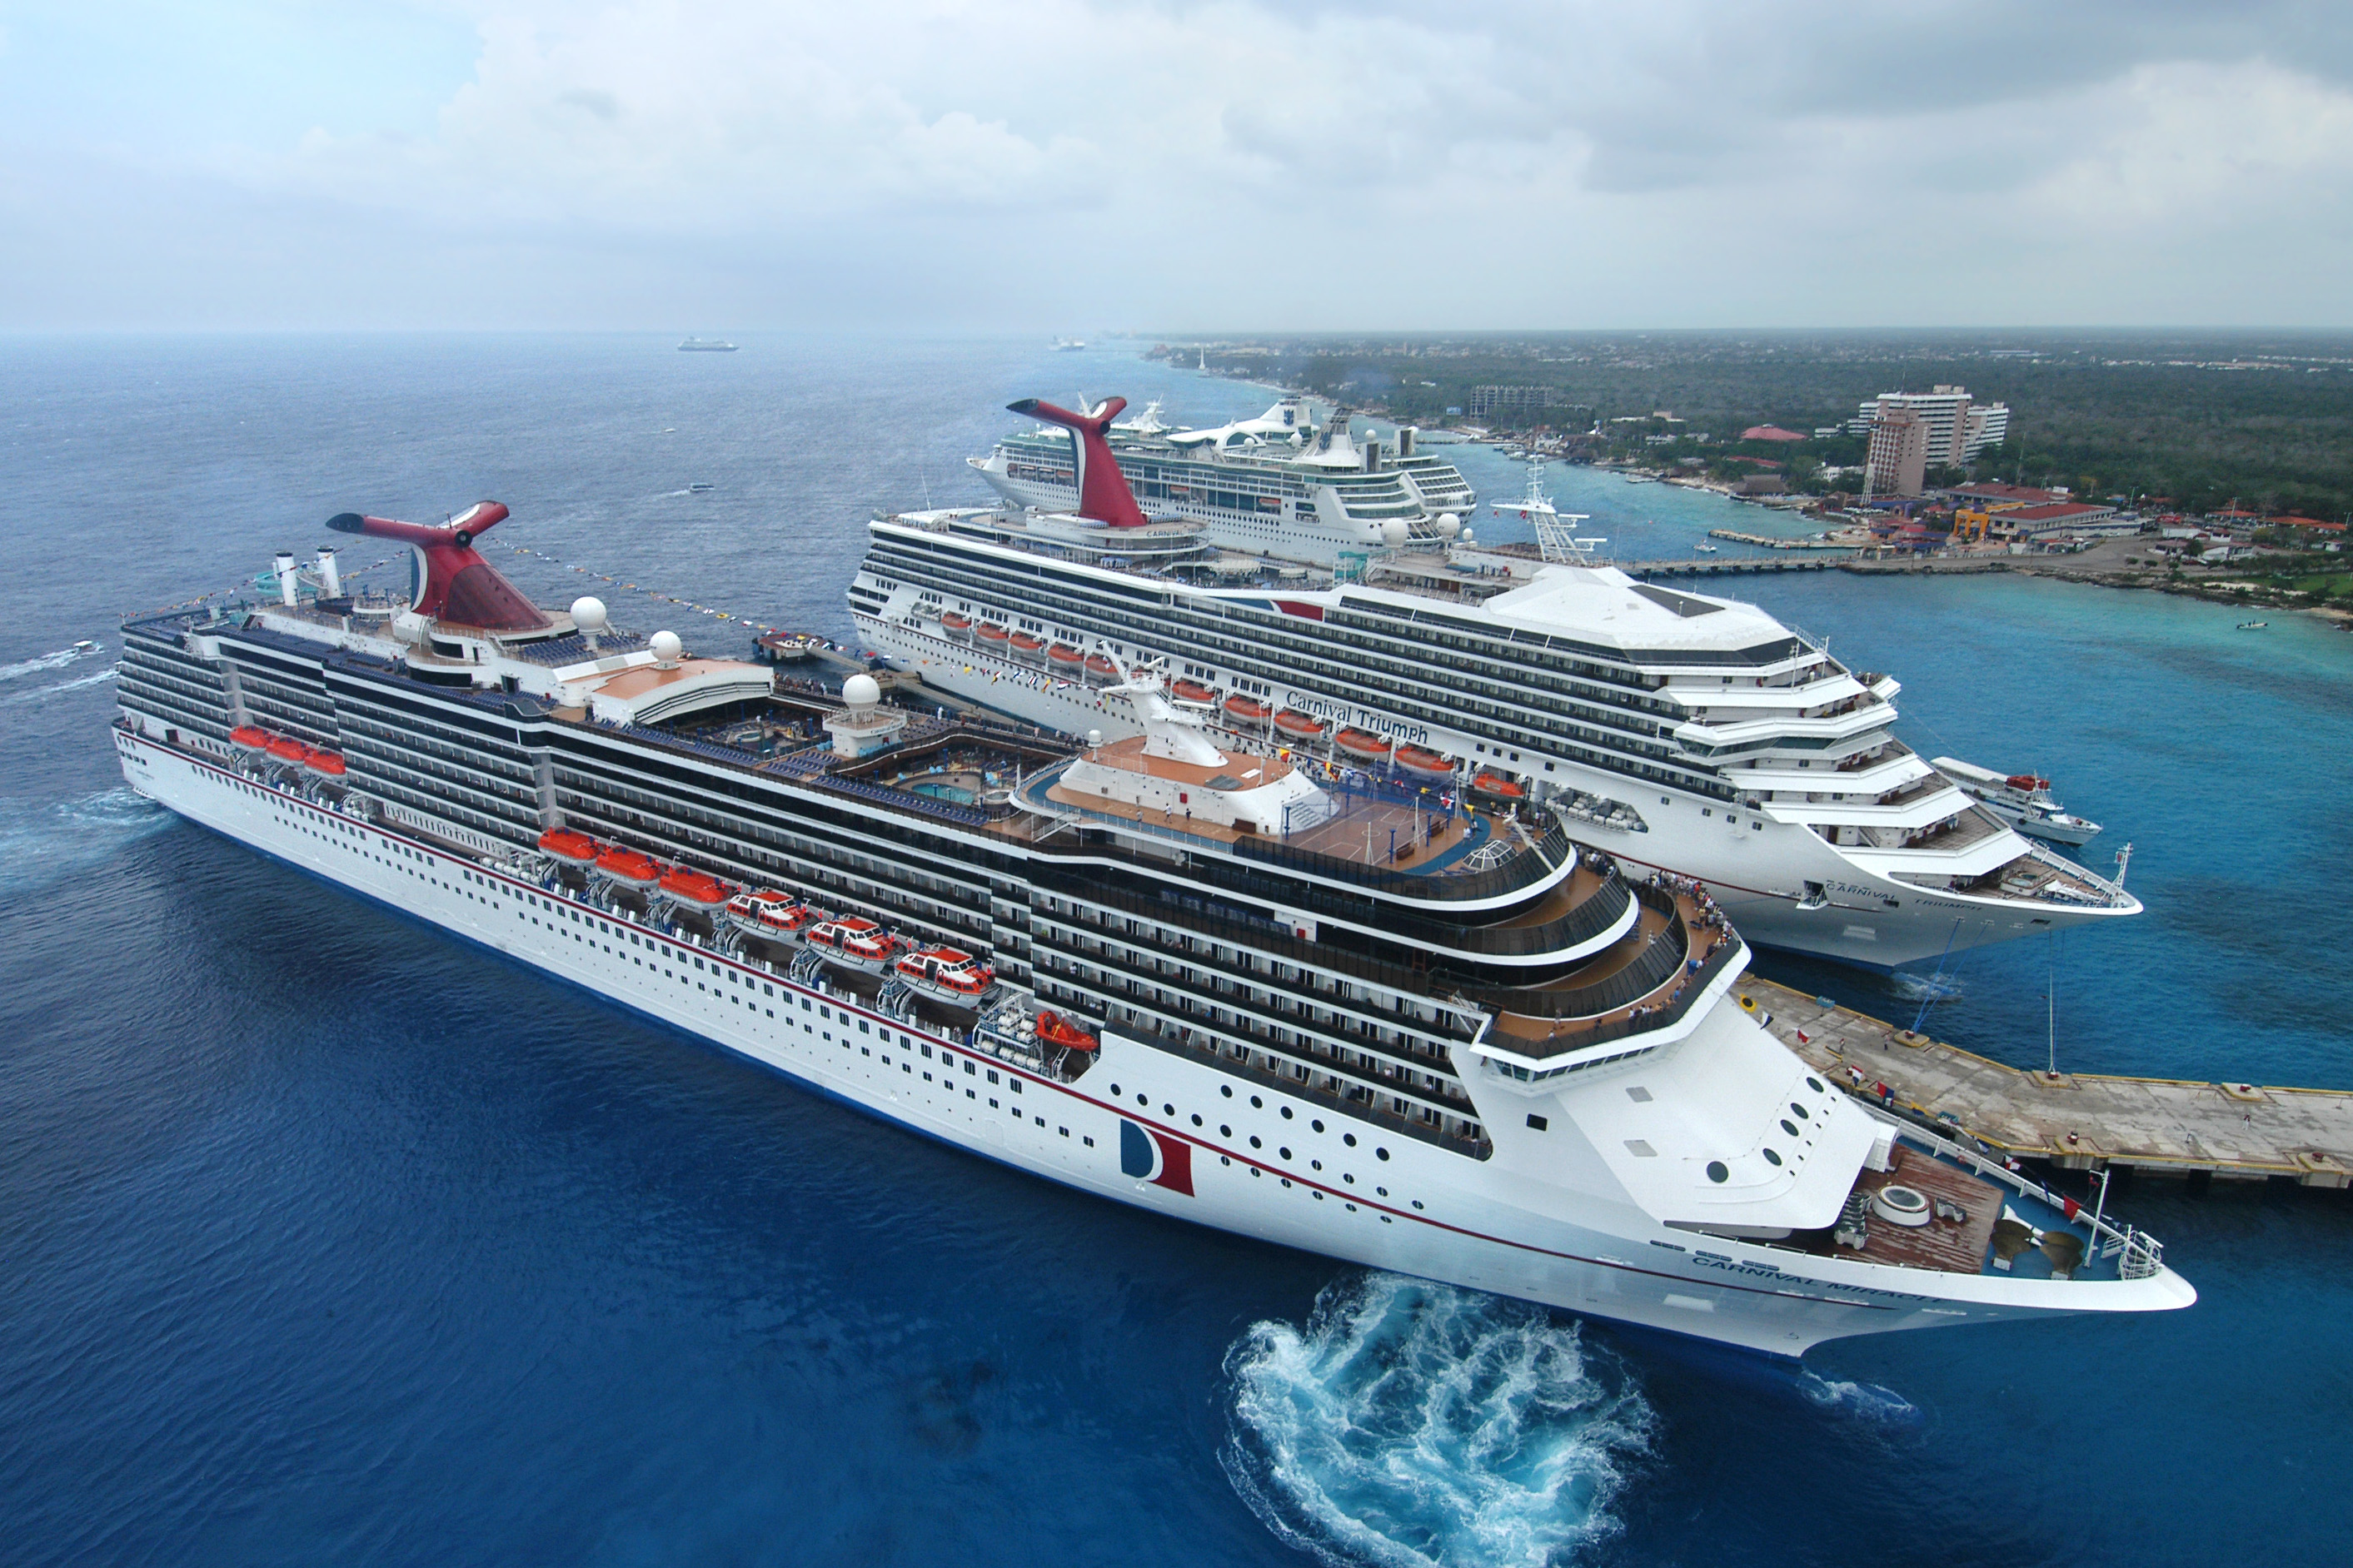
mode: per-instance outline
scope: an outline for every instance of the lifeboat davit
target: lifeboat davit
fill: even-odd
[[[1236,693],[1227,698],[1223,705],[1227,714],[1247,722],[1262,723],[1271,717],[1272,710],[1268,704],[1245,693]]]
[[[1044,639],[1028,632],[1015,632],[1009,637],[1010,646],[1018,656],[1033,662],[1041,660],[1047,645]]]
[[[659,890],[675,903],[705,911],[719,910],[727,904],[733,890],[713,876],[675,865],[661,875],[658,883]]]
[[[665,868],[650,856],[617,846],[606,847],[596,857],[596,868],[598,873],[615,883],[639,889],[651,888],[658,882]]]
[[[1388,755],[1392,743],[1388,738],[1357,729],[1343,729],[1335,738],[1335,744],[1341,752],[1363,760],[1381,760]]]
[[[1397,765],[1402,769],[1421,776],[1437,778],[1452,776],[1454,766],[1451,759],[1435,751],[1414,745],[1404,745],[1396,750],[1395,759]]]
[[[255,726],[237,726],[230,731],[229,739],[233,746],[244,752],[258,752],[267,750],[270,738],[267,731]]]
[[[585,866],[596,860],[601,847],[596,839],[586,834],[575,830],[557,828],[544,831],[538,840],[541,851],[557,861]]]
[[[1480,773],[1474,777],[1472,786],[1474,792],[1498,800],[1512,801],[1525,800],[1527,795],[1526,786],[1519,781],[1503,773],[1489,771]]]
[[[1036,1035],[1040,1043],[1066,1050],[1091,1053],[1099,1049],[1096,1037],[1057,1013],[1042,1010],[1035,1017]]]
[[[977,963],[973,955],[953,948],[935,947],[901,955],[892,966],[893,976],[913,990],[951,1003],[975,1003],[984,997],[994,984],[993,970]]]
[[[299,765],[305,762],[310,748],[299,740],[284,736],[272,736],[267,742],[264,748],[269,755],[280,761]]]
[[[817,923],[809,929],[805,939],[807,944],[820,952],[828,962],[863,973],[881,974],[901,945],[898,940],[871,920],[855,916],[843,916]]]
[[[1007,628],[995,623],[984,622],[976,626],[976,637],[983,645],[1001,649],[1009,640],[1009,634]]]
[[[1055,643],[1048,650],[1048,660],[1057,668],[1068,670],[1075,670],[1083,667],[1084,656],[1080,648],[1062,643]]]
[[[1320,738],[1325,732],[1326,725],[1324,721],[1300,710],[1288,708],[1277,711],[1274,717],[1275,726],[1288,734],[1303,739]]]
[[[1209,687],[1189,679],[1179,679],[1172,684],[1171,695],[1177,701],[1207,706],[1216,703],[1216,694]]]
[[[322,748],[306,748],[303,760],[305,767],[330,777],[341,777],[347,773],[346,759],[339,752]]]
[[[1109,685],[1118,679],[1118,668],[1107,656],[1099,653],[1087,657],[1084,665],[1085,679],[1091,685]]]
[[[944,633],[953,640],[970,642],[972,635],[973,623],[970,617],[955,612],[944,612],[940,617],[940,623]]]

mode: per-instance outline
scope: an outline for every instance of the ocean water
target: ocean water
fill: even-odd
[[[624,624],[737,647],[742,618],[849,634],[840,594],[874,509],[979,497],[962,459],[986,450],[1011,396],[1155,395],[1191,421],[1257,411],[1268,395],[1103,351],[1050,355],[1032,342],[745,339],[738,355],[677,355],[667,338],[12,340],[0,358],[0,528],[10,563],[0,627],[0,1563],[2200,1563],[2340,1558],[2353,1209],[2342,1194],[2120,1182],[2116,1200],[2204,1293],[2189,1312],[1842,1342],[1790,1369],[1200,1231],[1068,1194],[902,1133],[179,823],[122,790],[105,737],[118,617],[244,582],[344,509],[429,520],[489,496],[516,510],[484,543],[543,597],[600,592]],[[1832,575],[1745,579],[1736,590],[1905,681],[1905,734],[1924,750],[2049,773],[2072,807],[2108,824],[2089,861],[2127,838],[2147,915],[2118,929],[1969,955],[1939,975],[1879,977],[1767,955],[1760,968],[1888,1016],[1922,1006],[1938,1035],[2021,1063],[2055,1054],[2082,1069],[2346,1085],[2352,998],[2338,820],[2353,783],[2353,638],[2290,616],[2254,634],[2219,606],[2004,578],[1871,583]],[[1667,555],[1758,513],[1709,498],[1556,470],[1553,487],[1624,554]],[[1515,493],[1520,471],[1494,452],[1455,447],[1486,495]]]

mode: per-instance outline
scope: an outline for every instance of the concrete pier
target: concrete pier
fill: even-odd
[[[1893,1108],[1940,1127],[1949,1136],[1974,1138],[1996,1152],[2047,1161],[2065,1169],[2128,1168],[2151,1173],[2210,1173],[2214,1179],[2292,1179],[2303,1186],[2353,1187],[2353,1091],[2021,1070],[1751,975],[1737,989],[1743,1005],[1794,1051],[1849,1092],[1879,1103],[1878,1085],[1887,1085]]]

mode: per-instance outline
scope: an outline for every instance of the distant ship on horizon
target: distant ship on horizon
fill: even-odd
[[[723,340],[707,340],[690,335],[677,346],[681,352],[723,353],[737,353],[737,345]]]

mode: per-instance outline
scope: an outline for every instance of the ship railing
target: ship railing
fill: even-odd
[[[2102,1212],[2053,1191],[2049,1186],[1915,1119],[1894,1116],[1868,1097],[1852,1096],[1903,1136],[1956,1162],[1981,1177],[2036,1199],[2084,1226],[2093,1236],[2092,1256],[2116,1259],[2119,1279],[2132,1280],[2153,1277],[2163,1269],[2163,1245],[2145,1231],[2109,1220]]]
[[[2122,886],[2044,847],[2030,838],[2027,842],[2029,857],[2074,879],[2087,883],[2101,893],[2109,907],[2120,907],[2131,901],[2131,897]]]

